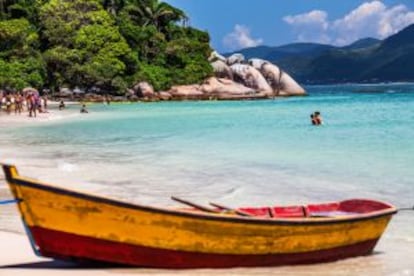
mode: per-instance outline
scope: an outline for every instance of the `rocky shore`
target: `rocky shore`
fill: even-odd
[[[140,82],[136,84],[128,90],[125,96],[116,96],[104,95],[97,93],[75,93],[71,91],[55,95],[58,99],[65,99],[91,102],[118,101],[171,101],[194,100],[243,100],[266,99],[278,97],[295,96],[301,96],[306,95],[306,91],[287,73],[274,64],[262,59],[251,59],[246,61],[243,55],[239,54],[235,54],[227,58],[222,56],[216,52],[212,52],[209,60],[214,70],[214,76],[207,79],[201,84],[181,85],[172,86],[168,91],[155,91],[153,87],[147,82]]]

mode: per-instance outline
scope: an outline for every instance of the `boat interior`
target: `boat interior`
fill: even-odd
[[[213,213],[232,214],[249,217],[268,218],[282,218],[287,219],[304,218],[327,217],[357,216],[364,214],[368,214],[392,208],[395,208],[387,203],[365,199],[351,199],[343,201],[317,204],[282,206],[250,207],[233,208],[214,203],[209,203],[215,208],[209,208],[185,201],[180,200],[180,202],[193,206],[195,208],[186,208],[186,210],[198,212],[201,211]]]

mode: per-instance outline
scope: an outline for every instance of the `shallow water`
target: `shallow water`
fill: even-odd
[[[365,197],[388,201],[400,207],[413,206],[414,199],[414,84],[394,84],[390,85],[352,85],[307,87],[310,96],[261,101],[215,102],[180,102],[97,105],[89,107],[90,113],[52,122],[2,129],[0,133],[0,146],[1,160],[16,163],[21,173],[61,185],[144,204],[169,206],[178,204],[168,199],[172,194],[204,204],[211,200],[231,205],[256,205],[329,201],[357,197]],[[414,275],[414,264],[410,261],[414,253],[414,211],[395,216],[373,255],[329,264],[269,269],[236,269],[233,274],[262,274],[279,272],[293,275],[311,273],[324,274]],[[12,206],[0,211],[1,229],[20,231],[21,227]],[[309,115],[316,110],[321,110],[325,125],[320,127],[310,126]],[[0,196],[7,196],[5,191],[0,187]]]

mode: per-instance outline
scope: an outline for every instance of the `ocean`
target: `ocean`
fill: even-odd
[[[169,197],[174,196],[205,204],[212,200],[231,206],[253,206],[283,204],[312,203],[353,198],[370,198],[387,201],[399,207],[412,207],[414,202],[414,84],[396,83],[398,84],[306,86],[309,96],[255,101],[202,101],[88,105],[89,113],[37,124],[3,127],[0,131],[0,161],[17,164],[21,174],[34,177],[71,188],[142,204],[160,206],[178,206]],[[414,211],[406,211],[395,215],[377,247],[373,255],[326,264],[293,267],[221,270],[215,272],[242,274],[274,274],[293,275],[313,273],[320,275],[414,275]],[[0,230],[20,232],[22,228],[13,207],[0,207]],[[323,126],[311,126],[310,113],[320,110],[324,122]],[[0,176],[0,199],[8,198],[8,193],[2,176]],[[77,105],[67,108],[78,109]]]

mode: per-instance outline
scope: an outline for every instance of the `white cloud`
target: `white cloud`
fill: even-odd
[[[332,23],[330,25],[331,36],[334,44],[341,45],[351,43],[360,38],[367,37],[373,37],[384,38],[384,36],[380,36],[378,31],[380,22],[387,12],[387,8],[381,1],[372,1],[374,2],[364,3],[340,19],[336,20]]]
[[[344,45],[349,44],[360,38],[373,37],[382,39],[394,34],[409,25],[414,23],[414,11],[410,10],[404,5],[399,5],[388,7],[380,1],[372,1],[364,3],[341,18],[331,21],[328,20],[328,14],[324,11],[315,10],[304,14],[284,16],[283,20],[292,27],[297,37],[297,41],[304,41],[326,43],[332,43],[336,45]]]
[[[397,32],[403,28],[413,23],[414,23],[414,11],[410,11],[406,6],[402,5],[397,6],[393,7],[385,12],[379,23],[378,29],[378,33],[381,37],[385,37],[393,34]]]
[[[233,31],[225,36],[223,40],[223,42],[224,46],[230,50],[234,50],[242,48],[250,47],[254,47],[259,45],[264,42],[261,38],[255,39],[251,37],[250,31],[248,27],[242,25],[236,24]]]
[[[298,41],[310,41],[322,43],[328,43],[329,39],[326,33],[330,24],[327,20],[328,14],[324,11],[318,10],[314,10],[307,13],[292,16],[290,15],[283,18],[284,21],[294,27],[294,31],[297,33],[297,37]]]
[[[312,25],[316,25],[322,29],[327,29],[328,25],[327,20],[327,14],[325,11],[317,10],[313,10],[313,11],[303,14],[292,16],[287,16],[283,18],[283,20],[290,24],[294,25],[298,25],[298,26],[311,24]]]

